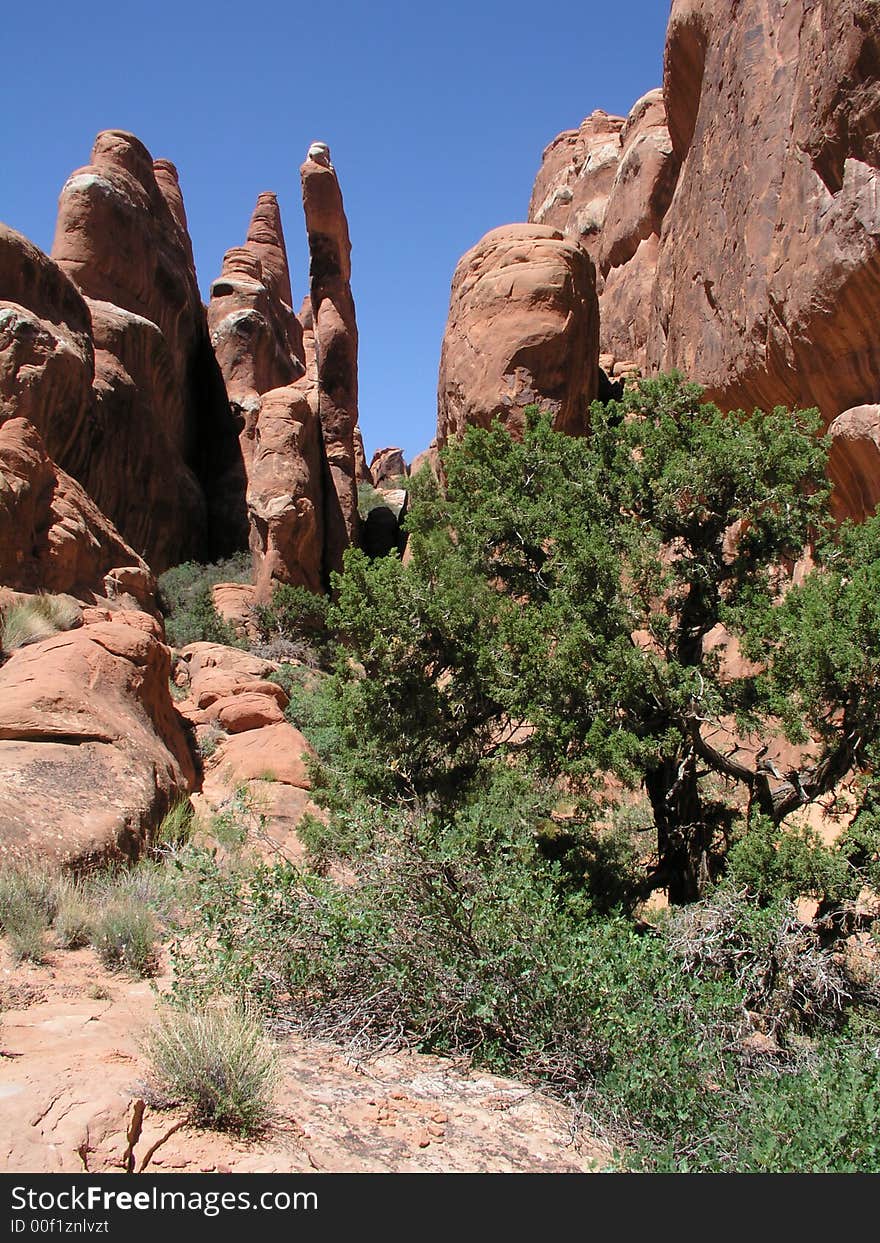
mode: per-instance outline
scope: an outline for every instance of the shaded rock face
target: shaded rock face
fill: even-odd
[[[848,518],[861,521],[873,514],[880,501],[880,405],[874,404],[854,408],[844,412],[833,421],[829,429],[832,442],[829,460],[829,472],[834,481],[832,504],[835,515],[841,520]]]
[[[678,163],[668,131],[662,91],[657,88],[636,102],[626,119],[596,111],[582,123],[580,130],[563,133],[546,149],[532,195],[529,220],[553,225],[588,249],[598,268],[601,352],[644,367],[661,227],[676,185]]]
[[[40,432],[53,459],[71,462],[81,451],[80,445],[87,432],[93,400],[92,392],[95,364],[89,309],[80,293],[58,265],[18,232],[0,224],[0,423],[9,418],[24,417]]]
[[[207,528],[208,505],[202,481],[218,475],[218,446],[229,452],[228,415],[208,344],[205,317],[198,290],[182,198],[174,166],[165,160],[155,160],[134,135],[112,130],[98,134],[89,165],[73,173],[62,189],[52,257],[87,298],[96,350],[94,412],[87,431],[58,461],[83,483],[133,546],[143,553],[157,572],[189,557],[203,557],[210,551]],[[216,545],[228,552],[229,536],[219,529]]]
[[[374,485],[378,486],[390,480],[408,475],[409,473],[402,450],[396,447],[390,447],[377,450],[374,454],[369,468]]]
[[[159,640],[159,624],[142,612],[128,612],[111,622],[100,621],[16,651],[0,670],[0,848],[5,859],[49,858],[64,862],[138,855],[150,827],[193,786],[195,775],[187,741],[169,694],[170,653]]]
[[[325,491],[325,556],[328,569],[341,569],[342,555],[346,547],[359,542],[355,432],[358,416],[358,336],[354,302],[351,290],[350,238],[341,192],[326,144],[314,143],[301,170],[302,192],[310,255],[310,305],[315,347],[319,414],[332,488]]]
[[[374,484],[374,480],[366,460],[364,445],[362,434],[359,426],[355,428],[354,438],[356,482],[359,484],[364,483]]]
[[[880,20],[874,0],[683,0],[672,5],[666,48],[664,83],[672,142],[683,165],[674,199],[665,219],[658,266],[648,361],[654,368],[678,367],[708,387],[708,395],[726,407],[819,406],[828,424],[840,412],[876,399],[880,390],[880,341],[874,327],[880,307]]]
[[[152,606],[156,583],[146,565],[127,544],[81,486],[50,459],[39,431],[24,418],[13,418],[0,426],[0,584],[25,592],[44,591],[69,594],[85,599],[114,594],[131,594],[146,607]]]
[[[438,396],[438,447],[470,423],[486,427],[497,417],[515,432],[522,429],[524,407],[534,403],[553,413],[556,428],[575,435],[586,431],[589,404],[596,396],[598,384],[598,314],[594,267],[585,251],[553,228],[537,225],[512,225],[493,230],[460,260],[453,279],[448,322],[442,348]]]

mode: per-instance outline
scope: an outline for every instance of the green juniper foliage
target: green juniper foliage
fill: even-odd
[[[877,724],[870,711],[880,649],[880,597],[870,589],[878,562],[873,521],[831,541],[824,470],[827,451],[815,412],[724,413],[700,401],[700,390],[674,376],[643,382],[620,402],[593,406],[591,437],[577,440],[552,431],[549,418],[533,411],[520,443],[500,427],[470,429],[444,454],[445,492],[427,477],[412,482],[409,564],[348,553],[327,620],[341,647],[322,726],[336,738],[337,769],[347,767],[352,787],[385,799],[416,798],[435,808],[450,807],[487,764],[510,761],[552,783],[560,778],[587,809],[606,773],[647,794],[656,832],[656,861],[644,888],[667,887],[673,902],[693,901],[722,870],[736,822],[735,803],[717,792],[739,787],[748,806],[747,824],[758,814],[779,825],[792,810],[830,790],[852,769],[871,764]],[[795,739],[817,731],[826,749],[818,764],[773,794],[763,766],[737,760],[714,746],[719,724],[734,719],[758,749],[784,725]],[[737,677],[726,676],[708,637],[723,625],[754,663]],[[809,540],[816,541],[820,565],[801,587],[792,588],[790,569]],[[837,631],[848,625],[852,635],[833,662]]]

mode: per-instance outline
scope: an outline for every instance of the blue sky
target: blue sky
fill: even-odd
[[[49,1],[6,5],[0,24],[0,74],[5,102],[0,114],[0,218],[48,250],[52,241],[58,192],[70,171],[87,162],[95,134],[106,127],[132,130],[156,156],[171,159],[179,169],[203,297],[230,246],[241,244],[257,193],[273,189],[282,205],[296,303],[307,293],[307,255],[297,170],[312,139],[328,141],[343,190],[353,244],[353,283],[360,333],[360,410],[368,457],[379,447],[396,443],[411,457],[429,443],[435,428],[437,368],[452,275],[457,259],[492,227],[525,219],[532,185],[545,144],[597,107],[624,114],[639,96],[660,82],[668,0],[541,4],[492,0],[454,0],[434,6],[377,1],[215,3],[157,0],[141,4]]]

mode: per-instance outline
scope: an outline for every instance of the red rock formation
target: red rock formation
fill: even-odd
[[[39,430],[53,459],[69,462],[80,450],[80,442],[86,437],[92,404],[92,384],[95,366],[89,311],[79,291],[57,265],[22,235],[0,223],[0,423],[9,418],[24,417]]]
[[[537,225],[513,225],[493,230],[460,260],[453,279],[449,316],[442,348],[438,397],[438,444],[440,448],[469,423],[487,427],[496,416],[514,430],[522,427],[523,407],[535,403],[552,412],[557,429],[579,435],[586,429],[589,403],[597,396],[598,318],[594,266],[584,250],[553,228]]]
[[[604,282],[600,299],[600,340],[602,350],[644,366],[662,224],[676,186],[679,165],[671,144],[661,90],[654,90],[635,103],[620,134],[621,156],[609,197],[599,247],[599,267]]]
[[[439,477],[439,453],[436,440],[432,440],[427,449],[416,455],[410,466],[410,475],[415,478],[425,466],[429,469],[435,477]]]
[[[624,119],[597,109],[583,121],[579,129],[562,132],[545,150],[533,189],[528,216],[529,221],[558,229],[582,245],[597,262],[608,201],[621,157],[620,135],[625,123]]]
[[[374,484],[374,480],[366,461],[363,439],[360,427],[355,428],[354,436],[356,480],[358,484],[365,483]]]
[[[147,832],[156,826],[172,803],[193,787],[195,774],[186,738],[169,694],[170,652],[158,641],[159,625],[143,613],[122,613],[112,622],[97,622],[16,651],[0,670],[0,840],[3,856],[30,862],[41,856],[68,862],[102,856],[137,855]]]
[[[401,448],[389,447],[375,451],[370,466],[370,471],[375,487],[390,480],[408,475],[409,473]]]
[[[0,584],[22,591],[68,593],[85,600],[114,595],[133,595],[140,605],[154,608],[155,582],[146,565],[128,545],[79,484],[51,461],[39,432],[25,418],[13,418],[0,426]]]
[[[358,408],[357,352],[358,337],[354,303],[350,283],[350,238],[340,187],[325,144],[314,143],[301,170],[302,191],[310,255],[310,304],[314,325],[318,386],[318,408],[333,491],[325,492],[325,554],[327,567],[339,570],[344,550],[359,539],[355,442]]]
[[[682,165],[678,188],[665,221],[658,270],[649,360],[654,367],[678,367],[707,386],[710,396],[726,407],[819,406],[828,423],[843,410],[877,399],[880,388],[880,341],[873,325],[880,311],[880,22],[874,0],[740,0],[674,0],[667,39],[664,84],[672,140]]]
[[[833,421],[829,429],[832,440],[829,462],[829,473],[835,482],[831,505],[838,519],[850,518],[861,521],[873,514],[880,501],[880,404],[860,406],[844,412]]]
[[[132,134],[111,130],[97,135],[90,164],[71,175],[61,192],[53,258],[88,298],[97,348],[95,413],[88,435],[81,438],[73,458],[59,458],[97,499],[125,536],[160,571],[168,565],[207,552],[205,494],[196,472],[212,480],[217,474],[217,444],[228,446],[222,390],[217,387],[176,170],[167,160],[153,161],[145,147]]]
[[[226,252],[221,276],[213,283],[208,316],[212,342],[233,411],[239,419],[243,473],[240,485],[246,492],[250,544],[254,559],[257,603],[269,601],[275,582],[288,582],[321,592],[324,580],[324,499],[326,466],[317,409],[317,392],[314,377],[307,377],[302,325],[290,308],[290,280],[284,236],[275,195],[260,194],[244,246]]]
[[[256,602],[270,601],[274,582],[293,583],[319,593],[323,588],[325,465],[320,426],[305,385],[296,384],[263,394],[249,467],[248,506],[256,579]]]
[[[600,347],[603,352],[643,368],[653,302],[652,295],[662,222],[675,189],[678,167],[667,127],[662,93],[658,88],[637,101],[626,120],[595,111],[578,130],[563,133],[546,149],[533,191],[529,219],[539,223],[550,223],[586,247],[597,264],[600,319]]]

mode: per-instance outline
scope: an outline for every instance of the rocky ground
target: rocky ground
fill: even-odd
[[[464,1172],[589,1172],[602,1169],[609,1159],[602,1145],[579,1131],[572,1111],[522,1084],[479,1071],[464,1062],[402,1052],[366,1058],[324,1042],[289,1036],[280,1045],[282,1068],[273,1123],[260,1138],[248,1141],[190,1126],[183,1111],[150,1106],[149,1070],[139,1044],[169,983],[166,975],[145,982],[105,971],[91,949],[50,953],[44,966],[14,965],[4,946],[0,968],[0,1095],[3,1118],[0,1169],[5,1172]]]

